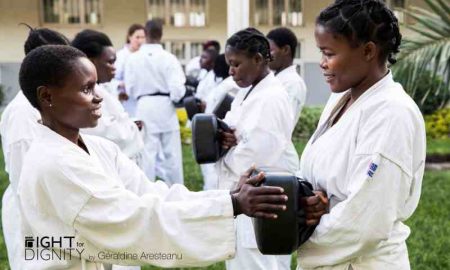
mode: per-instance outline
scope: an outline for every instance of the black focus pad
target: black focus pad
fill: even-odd
[[[183,102],[189,119],[190,120],[192,121],[193,117],[198,113],[201,113],[200,108],[201,100],[197,98],[194,96],[190,96],[185,98],[184,98]]]
[[[306,214],[304,210],[300,207],[297,213],[298,225],[298,233],[299,239],[298,244],[299,246],[303,244],[303,243],[307,241],[314,231],[316,226],[307,226],[306,223]],[[312,190],[313,190],[312,184],[306,181],[300,180],[299,183],[299,188],[298,190],[299,198],[312,196],[316,196],[315,195]]]
[[[253,218],[253,222],[257,245],[261,253],[267,255],[285,255],[290,254],[296,250],[299,246],[308,239],[314,230],[316,226],[306,226],[306,217],[302,222],[299,217],[300,213],[305,218],[304,211],[300,210],[299,199],[304,196],[314,196],[312,189],[293,175],[286,173],[275,173],[265,172],[265,178],[262,183],[261,186],[275,186],[282,187],[285,193],[288,197],[286,204],[286,210],[277,212],[278,218],[274,219]]]
[[[294,176],[286,173],[280,173],[274,174],[266,172],[261,186],[275,186],[282,187],[285,193],[288,197],[286,204],[287,210],[277,212],[278,218],[274,219],[254,218],[253,222],[257,245],[261,253],[267,255],[291,254],[298,246],[298,223],[297,219],[298,205],[298,179]]]
[[[224,119],[227,112],[230,111],[232,102],[233,102],[234,98],[233,96],[227,93],[223,98],[216,106],[213,111],[213,114],[217,116],[220,119]]]
[[[219,133],[219,129],[225,130],[229,130],[229,127],[224,122],[220,120],[215,116],[211,114],[205,114],[201,113],[195,115],[192,120],[192,138],[193,152],[197,163],[202,164],[209,163],[213,163],[220,159],[227,151],[222,148]]]

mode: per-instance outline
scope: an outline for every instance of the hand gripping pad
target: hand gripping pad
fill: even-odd
[[[192,138],[193,150],[196,161],[200,164],[213,163],[220,159],[227,151],[222,148],[221,143],[219,136],[219,129],[226,130],[230,130],[226,123],[219,119],[215,116],[211,114],[207,114],[199,113],[201,114],[196,114],[192,120]]]
[[[285,193],[289,197],[286,204],[287,208],[285,211],[281,211],[277,212],[278,218],[274,220],[273,219],[253,218],[253,224],[258,248],[262,254],[269,255],[291,254],[295,250],[308,239],[314,230],[315,226],[306,226],[306,219],[304,211],[299,207],[299,198],[306,196],[313,196],[312,188],[309,183],[300,180],[295,176],[285,173],[266,173],[261,186],[278,186],[283,188]]]
[[[189,120],[192,120],[195,114],[200,113],[200,106],[199,106],[201,101],[197,98],[193,96],[189,96],[189,97],[184,98],[183,102],[188,116]]]

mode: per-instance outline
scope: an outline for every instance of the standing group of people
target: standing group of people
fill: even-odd
[[[190,192],[182,185],[183,179],[179,130],[174,104],[184,98],[186,78],[179,61],[161,47],[162,27],[160,21],[150,21],[144,26],[132,26],[128,34],[128,45],[118,53],[118,62],[110,40],[105,34],[90,30],[79,32],[71,43],[63,35],[49,29],[31,29],[25,45],[25,56],[19,75],[21,90],[3,113],[0,126],[6,168],[11,183],[3,197],[3,227],[11,269],[106,269],[111,266],[151,264],[164,267],[201,266],[225,260],[227,269],[290,269],[290,256],[266,256],[258,251],[250,217],[276,219],[288,199],[282,188],[259,186],[265,173],[252,174],[254,166],[267,171],[281,171],[295,174],[313,185],[315,196],[301,199],[299,203],[306,213],[306,224],[316,226],[311,238],[298,248],[298,269],[410,269],[406,245],[409,229],[403,222],[411,216],[418,204],[425,159],[425,133],[423,119],[416,105],[399,84],[394,82],[387,64],[394,64],[401,40],[397,19],[381,0],[337,0],[318,14],[315,29],[316,43],[322,54],[320,65],[332,92],[316,130],[299,159],[291,137],[305,101],[306,87],[293,64],[297,41],[294,33],[286,28],[274,29],[266,36],[253,27],[238,31],[227,40],[224,54],[213,44],[206,46],[199,60],[201,78],[195,94],[203,103],[206,112],[211,112],[220,97],[227,93],[235,94],[231,109],[222,120],[232,129],[221,132],[222,145],[229,150],[215,165],[202,167],[206,191]],[[83,244],[84,251],[78,255],[51,260],[24,260],[24,236],[43,237],[73,236],[75,242]],[[132,254],[165,252],[180,255],[164,260],[147,257],[98,257],[102,251]],[[72,247],[62,244],[56,249],[65,251]],[[126,101],[127,114],[120,101]],[[157,176],[166,181],[154,181]]]

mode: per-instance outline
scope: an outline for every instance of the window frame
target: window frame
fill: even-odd
[[[171,25],[170,3],[171,5],[170,0],[164,0],[164,16],[160,17],[159,18],[163,19],[165,28],[166,27],[180,29],[187,28],[191,29],[195,29],[197,28],[199,29],[208,27],[210,18],[209,15],[210,0],[205,0],[205,24],[202,26],[195,26],[189,25],[189,16],[191,4],[191,0],[181,0],[184,1],[184,10],[185,8],[184,14],[187,22],[186,25],[182,26],[176,26],[172,24]],[[148,14],[149,14],[150,6],[149,0],[145,0],[146,8],[146,17],[147,21],[149,19]]]
[[[45,22],[45,9],[44,0],[39,0],[39,17],[40,25],[46,27],[52,27],[59,28],[57,27],[73,28],[86,27],[95,28],[103,26],[104,16],[104,0],[99,0],[99,6],[100,22],[96,24],[88,23],[85,22],[85,11],[86,9],[85,4],[85,0],[75,0],[79,2],[80,19],[80,23],[64,23],[60,21],[62,21],[61,14],[63,14],[63,9],[64,5],[60,5],[59,10],[60,17],[59,20],[60,22],[53,23],[51,22]],[[60,0],[58,1],[64,1]]]
[[[254,13],[251,19],[254,26],[257,27],[286,27],[297,28],[304,27],[305,25],[304,15],[305,5],[306,0],[299,0],[301,4],[302,9],[301,10],[302,16],[302,20],[300,24],[295,26],[294,26],[289,23],[284,24],[286,25],[280,24],[275,24],[274,21],[274,0],[267,0],[268,12],[268,24],[262,24],[256,25],[255,20],[256,8],[256,0],[253,0],[252,3]],[[289,12],[289,0],[284,0],[284,11],[287,15]]]

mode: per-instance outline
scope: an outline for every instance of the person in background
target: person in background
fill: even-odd
[[[382,0],[338,0],[323,10],[316,19],[315,34],[316,44],[322,54],[320,64],[324,77],[332,92],[321,116],[317,129],[305,148],[301,158],[300,176],[311,183],[315,189],[325,191],[330,201],[330,212],[322,216],[312,236],[298,250],[298,269],[325,269],[410,270],[406,241],[411,231],[404,223],[414,212],[419,202],[425,165],[426,139],[424,119],[418,107],[400,84],[395,82],[388,66],[396,62],[395,55],[399,50],[402,39],[397,18]]]
[[[117,52],[117,58],[115,63],[116,71],[114,79],[119,82],[119,97],[125,109],[131,117],[135,117],[135,113],[137,101],[126,93],[126,86],[124,83],[124,67],[129,55],[137,51],[144,42],[145,44],[145,29],[143,25],[139,24],[132,24],[128,29],[125,46]]]
[[[294,127],[293,115],[288,96],[281,83],[270,70],[268,64],[271,59],[269,42],[261,32],[253,28],[247,28],[236,33],[227,40],[225,51],[226,60],[230,66],[229,73],[235,82],[241,89],[237,94],[228,113],[223,120],[235,132],[222,132],[225,138],[232,134],[237,140],[237,144],[231,147],[227,153],[216,163],[216,171],[218,175],[220,189],[233,189],[237,184],[235,177],[243,173],[250,164],[255,164],[257,168],[267,168],[294,174],[298,169],[298,156],[291,139],[292,132]],[[235,258],[226,261],[227,270],[256,269],[278,270],[277,256],[261,254],[258,249],[251,219],[247,218],[237,217],[236,221],[237,239],[237,250]]]
[[[273,59],[269,64],[270,69],[273,70],[276,76],[282,83],[288,94],[294,114],[294,125],[296,125],[300,117],[301,112],[306,100],[307,93],[307,89],[304,81],[298,73],[297,70],[297,65],[293,64],[295,54],[298,41],[294,33],[289,28],[281,27],[270,31],[267,35],[270,44],[271,54]]]
[[[185,67],[185,73],[187,77],[190,77],[195,78],[198,80],[202,79],[206,74],[206,71],[202,69],[200,65],[200,61],[201,55],[192,58]],[[207,49],[212,49],[216,51],[218,55],[219,54],[221,49],[220,43],[216,40],[209,40],[202,44],[202,51],[209,50]]]
[[[81,130],[83,133],[99,136],[110,140],[117,144],[122,151],[130,158],[134,160],[138,165],[143,166],[142,153],[144,148],[144,144],[141,132],[139,130],[141,124],[133,121],[125,111],[119,101],[110,89],[113,84],[108,83],[114,78],[115,72],[115,67],[114,65],[116,57],[115,51],[113,45],[108,36],[101,32],[93,30],[84,30],[77,34],[72,42],[72,46],[84,52],[94,64],[96,68],[98,76],[97,87],[97,92],[102,96],[104,105],[103,108],[103,115],[98,124],[95,128]]]
[[[130,96],[138,100],[136,112],[136,116],[144,121],[145,137],[145,152],[144,156],[148,158],[144,167],[147,177],[153,181],[156,177],[157,165],[161,166],[160,171],[165,172],[161,178],[170,185],[176,183],[183,184],[183,174],[180,129],[175,109],[174,103],[179,102],[184,95],[186,90],[184,84],[186,79],[180,64],[174,55],[164,50],[161,44],[161,39],[164,31],[161,20],[150,20],[145,24],[146,41],[136,53],[130,55],[125,67],[125,85]],[[160,152],[163,156],[161,164],[156,162]]]
[[[2,113],[0,123],[0,130],[3,154],[5,163],[5,172],[8,173],[10,182],[3,195],[2,202],[2,228],[8,255],[9,266],[13,270],[17,270],[24,269],[23,265],[24,257],[24,239],[20,233],[20,228],[22,228],[22,218],[20,213],[19,200],[17,196],[17,188],[23,163],[24,157],[32,142],[36,137],[38,133],[38,122],[42,121],[39,111],[34,108],[26,98],[20,89],[17,94],[7,106]],[[29,33],[24,45],[24,51],[26,56],[34,49],[41,46],[50,44],[61,45],[69,45],[69,41],[63,34],[47,28],[34,28],[24,23],[29,29]]]

